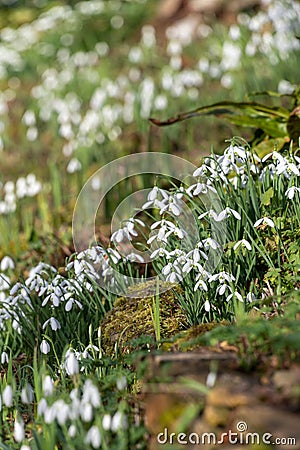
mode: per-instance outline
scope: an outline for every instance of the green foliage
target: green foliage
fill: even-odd
[[[293,101],[292,106],[288,108],[281,106],[268,106],[268,101],[273,97],[279,97],[283,99],[285,95],[280,95],[275,92],[267,92],[252,94],[255,95],[265,95],[267,98],[266,104],[254,102],[243,102],[223,101],[215,103],[211,105],[200,107],[190,112],[182,113],[175,117],[162,121],[153,118],[149,120],[155,125],[162,126],[171,125],[191,118],[212,115],[226,120],[235,125],[253,128],[255,131],[255,137],[253,141],[259,150],[258,154],[262,157],[272,149],[272,143],[277,141],[277,148],[280,149],[292,140],[296,146],[300,133],[300,114],[299,110],[300,98],[300,86],[290,96]],[[268,151],[264,151],[263,143],[268,144]]]

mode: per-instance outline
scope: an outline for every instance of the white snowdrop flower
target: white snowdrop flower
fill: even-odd
[[[44,413],[44,419],[46,424],[50,424],[54,422],[56,417],[56,413],[55,408],[53,405],[47,407]]]
[[[229,31],[229,37],[234,41],[239,39],[240,35],[241,35],[239,26],[234,24],[230,26]]]
[[[80,405],[80,414],[83,422],[91,422],[91,421],[93,417],[93,409],[91,404],[87,402],[81,402]]]
[[[13,405],[13,392],[12,387],[11,385],[7,385],[4,389],[2,395],[3,402],[6,407],[12,407]]]
[[[93,190],[95,191],[100,190],[101,186],[101,180],[99,176],[95,176],[92,178],[91,185]]]
[[[285,196],[289,198],[289,199],[293,199],[296,193],[300,192],[300,188],[293,186],[289,188],[288,188],[285,193]]]
[[[127,380],[125,376],[122,376],[117,379],[116,384],[118,390],[121,391],[125,389],[126,389],[127,385]]]
[[[21,450],[31,450],[31,448],[27,445],[22,445],[20,449]]]
[[[50,375],[46,375],[43,381],[42,387],[43,391],[43,393],[45,397],[50,396],[53,394],[54,388],[54,382]]]
[[[26,133],[27,140],[31,142],[35,141],[37,139],[38,135],[38,131],[36,127],[29,127]]]
[[[9,355],[8,357],[7,351],[6,353],[5,351],[1,353],[1,364],[8,364],[9,360]]]
[[[201,273],[198,277],[197,276],[198,280],[195,285],[194,287],[194,291],[198,290],[199,289],[206,291],[208,290],[207,285],[203,279],[202,278],[202,274]]]
[[[119,411],[117,411],[112,418],[111,426],[111,430],[114,432],[115,432],[121,429],[125,429],[128,427],[128,423],[127,418],[123,412]]]
[[[100,448],[101,444],[101,436],[99,428],[97,426],[93,425],[88,431],[85,438],[85,442],[86,444],[90,444],[94,449],[96,449]]]
[[[68,434],[71,439],[75,438],[77,432],[76,428],[74,424],[70,425],[70,426],[68,430]]]
[[[110,414],[104,414],[102,421],[102,425],[103,429],[107,431],[110,430],[111,426],[112,419]]]
[[[89,379],[85,381],[85,382],[83,390],[83,394],[82,399],[83,403],[90,403],[93,407],[98,408],[100,405],[100,395],[98,389],[93,383],[90,379]]]
[[[22,121],[27,127],[34,126],[36,123],[35,113],[31,110],[26,110],[22,118]]]
[[[234,297],[241,302],[244,302],[242,295],[236,291],[233,293],[229,294],[227,298],[226,297],[226,301],[228,301],[232,298]]]
[[[79,364],[77,359],[73,350],[69,349],[66,353],[65,360],[65,368],[68,375],[75,375],[79,373]]]
[[[159,256],[159,257],[163,257],[163,256],[167,257],[169,256],[169,252],[163,248],[161,248],[163,247],[159,248],[155,250],[154,250],[150,256],[151,259],[154,259]]]
[[[128,58],[131,63],[138,63],[142,61],[143,57],[143,53],[141,48],[137,46],[134,46],[133,48],[132,46],[128,54]]]
[[[50,351],[50,347],[49,343],[45,340],[42,340],[41,344],[40,345],[40,349],[41,353],[46,354],[48,354]]]
[[[67,172],[71,174],[81,170],[82,166],[80,162],[77,158],[72,158],[69,162],[67,168]]]
[[[63,426],[66,422],[69,416],[69,405],[67,405],[62,399],[58,399],[52,406],[53,410],[54,408],[56,418],[59,425]]]
[[[207,211],[199,215],[198,218],[198,219],[202,220],[201,219],[207,216],[210,218],[214,219],[216,222],[218,218],[218,214],[213,210],[208,210],[210,211]]]
[[[253,226],[256,228],[260,225],[266,225],[272,227],[270,228],[274,228],[275,226],[274,221],[267,217],[262,217],[264,218],[259,219],[255,222]]]
[[[44,415],[46,410],[47,410],[48,406],[47,402],[45,398],[42,398],[38,404],[37,412],[38,416],[40,416]]]
[[[17,417],[14,423],[14,438],[16,442],[21,442],[24,440],[25,436],[24,423],[22,417]]]
[[[61,326],[58,320],[53,317],[52,317],[45,321],[42,327],[44,329],[48,326],[49,322],[53,331],[56,331],[61,328]]]
[[[34,392],[33,387],[29,384],[26,385],[28,386],[23,387],[21,393],[21,399],[22,403],[27,404],[32,403],[34,399]]]
[[[230,286],[226,285],[228,284],[222,283],[224,284],[221,284],[217,287],[216,292],[219,295],[224,295],[226,292],[226,290],[232,291],[230,287]]]
[[[112,248],[108,248],[107,251],[108,254],[114,264],[117,264],[122,258],[119,252],[118,251]]]
[[[218,221],[216,222],[222,221],[232,215],[238,220],[241,220],[241,218],[240,214],[236,211],[228,207],[227,206],[224,210],[219,213],[215,220]]]
[[[6,275],[2,273],[0,273],[0,290],[2,291],[10,289],[10,278]]]
[[[246,239],[242,239],[242,240],[237,241],[233,248],[235,250],[241,246],[242,246],[246,248],[250,251],[252,248],[250,243]]]
[[[293,93],[296,88],[296,86],[292,84],[287,80],[284,79],[280,81],[278,85],[278,92],[281,94],[289,94],[289,95],[293,94]]]
[[[206,299],[204,306],[206,312],[209,312],[211,308],[210,302],[207,300]]]
[[[0,266],[0,270],[3,271],[10,269],[14,269],[15,267],[15,265],[13,259],[9,256],[4,256],[1,261]]]
[[[155,109],[160,110],[164,110],[166,109],[168,104],[168,100],[166,96],[164,95],[159,95],[155,98],[154,103],[154,105]]]

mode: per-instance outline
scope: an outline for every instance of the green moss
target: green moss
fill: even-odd
[[[102,333],[102,345],[103,349],[108,356],[114,354],[116,345],[120,353],[127,353],[131,351],[131,340],[145,336],[155,337],[155,333],[153,321],[151,315],[152,304],[156,294],[156,281],[150,281],[133,287],[128,290],[128,296],[119,298],[116,301],[114,307],[101,323]],[[180,286],[160,281],[159,285],[160,291],[159,295],[160,299],[160,330],[162,339],[170,338],[187,327],[187,322],[185,316],[178,304],[175,293],[181,290]]]

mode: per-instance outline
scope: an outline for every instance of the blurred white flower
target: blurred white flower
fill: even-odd
[[[97,426],[93,425],[86,434],[85,441],[86,444],[90,444],[94,449],[96,449],[100,448],[101,444],[101,436],[99,428]]]
[[[46,375],[43,381],[42,387],[44,396],[47,397],[47,396],[51,396],[54,390],[54,382],[50,375]]]
[[[7,351],[6,353],[5,351],[1,353],[1,364],[8,364],[9,360],[9,355],[8,357]]]
[[[9,256],[4,256],[1,261],[0,266],[0,270],[3,271],[10,269],[14,269],[15,267],[15,265],[13,259]]]
[[[74,352],[72,349],[68,349],[70,350],[67,350],[65,358],[64,366],[68,375],[75,375],[79,373],[79,364]]]
[[[117,411],[112,418],[111,429],[111,430],[115,432],[121,429],[125,429],[128,427],[128,423],[127,418],[123,412],[119,411]]]
[[[111,423],[112,419],[110,414],[104,414],[102,421],[102,425],[103,429],[107,431],[110,430],[111,426]]]
[[[16,442],[21,442],[23,441],[25,437],[24,424],[22,417],[18,416],[15,421],[14,424],[14,438]]]
[[[13,393],[12,386],[7,384],[3,391],[2,396],[3,401],[4,405],[8,407],[12,407],[13,405]]]
[[[69,162],[67,166],[67,172],[71,174],[81,170],[82,166],[80,162],[77,158],[72,158]]]
[[[22,388],[21,395],[21,399],[22,403],[27,404],[32,403],[34,398],[34,391],[32,386],[28,383],[25,387]]]
[[[116,382],[117,389],[120,391],[124,391],[122,390],[126,389],[127,385],[127,380],[125,376],[122,376],[118,378]]]

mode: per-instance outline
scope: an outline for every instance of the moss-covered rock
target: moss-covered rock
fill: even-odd
[[[130,352],[131,348],[130,341],[143,336],[155,337],[155,331],[151,312],[153,309],[153,300],[155,300],[157,287],[155,281],[149,281],[130,288],[128,291],[128,297],[122,297],[117,299],[113,308],[107,315],[101,324],[102,332],[102,345],[103,349],[107,355],[113,355],[117,347],[119,353]],[[176,298],[176,293],[181,289],[180,286],[164,282],[159,282],[159,299],[160,333],[161,339],[172,337],[187,327],[187,321],[180,307]]]

